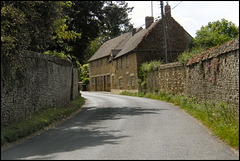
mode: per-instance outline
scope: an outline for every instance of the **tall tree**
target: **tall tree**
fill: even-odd
[[[1,1],[1,50],[4,54],[8,50],[10,54],[14,52],[9,50],[18,51],[24,49],[39,52],[43,52],[47,50],[65,53],[79,58],[81,64],[84,62],[84,51],[92,41],[101,35],[110,38],[117,36],[126,30],[129,23],[128,14],[131,10],[124,1],[115,2],[109,1]]]
[[[105,35],[108,39],[119,35],[123,32],[127,30],[127,26],[131,23],[129,21],[127,12],[130,12],[132,9],[128,8],[124,1],[119,2],[103,1],[72,1],[72,6],[68,13],[70,18],[69,23],[69,29],[81,34],[81,38],[78,38],[74,41],[69,41],[68,43],[72,48],[70,54],[79,58],[81,64],[86,63],[86,59],[84,57],[84,52],[87,47],[92,43],[90,42],[94,40],[101,35]]]
[[[120,35],[121,34],[129,30],[130,22],[130,18],[128,18],[128,13],[132,12],[133,7],[129,8],[127,3],[124,2],[126,1],[118,1],[114,2],[110,1],[111,2],[106,2],[107,5],[103,8],[105,15],[105,23],[102,28],[104,34],[108,35],[110,39]]]

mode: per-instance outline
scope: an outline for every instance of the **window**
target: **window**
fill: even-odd
[[[106,63],[107,65],[109,61],[109,57],[106,57]]]
[[[97,84],[99,87],[99,77],[97,77]]]
[[[93,67],[93,62],[91,62],[91,67]]]
[[[114,76],[112,76],[112,86],[114,83]]]
[[[123,57],[121,57],[121,67],[123,70],[124,66]]]
[[[93,87],[94,85],[94,78],[91,78],[91,81]]]
[[[100,63],[102,67],[103,61],[103,59],[100,59]]]
[[[103,85],[103,76],[101,76],[101,85]]]
[[[116,70],[118,70],[118,58],[116,61]]]
[[[97,60],[97,66],[99,66],[99,60]]]
[[[134,84],[134,76],[131,76],[131,85],[133,88]]]
[[[121,79],[123,78],[119,79],[119,84],[120,88],[123,88],[123,79]]]
[[[110,82],[110,75],[107,75],[107,83],[109,86]]]
[[[129,63],[128,54],[126,57],[126,67],[128,68],[129,67]]]
[[[128,74],[126,75],[127,81],[127,87],[129,87],[129,75]]]

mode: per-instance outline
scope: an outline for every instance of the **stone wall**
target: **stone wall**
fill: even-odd
[[[172,92],[176,94],[182,94],[184,89],[185,73],[185,67],[181,64],[177,62],[173,63],[172,63],[161,65],[158,70],[147,73],[147,89],[151,91],[154,91],[155,89],[162,90],[169,92]]]
[[[47,55],[28,51],[23,54],[23,63],[25,67],[24,76],[20,82],[18,79],[11,90],[9,90],[6,85],[1,78],[1,123],[6,123],[17,120],[24,117],[32,114],[40,109],[47,107],[59,107],[64,105],[70,101],[78,96],[78,72],[77,67],[73,67],[73,65],[71,62]]]
[[[147,75],[147,90],[153,91],[156,87],[159,91],[163,90],[168,92],[172,92],[178,94],[183,94],[201,99],[212,101],[223,102],[227,102],[234,105],[239,111],[239,38],[223,44],[217,47],[211,48],[208,50],[191,58],[188,63],[184,66],[178,63],[172,63],[161,65],[157,71],[153,72],[149,72]]]
[[[200,99],[206,99],[211,100],[222,101],[227,102],[231,104],[235,104],[239,109],[239,46],[235,46],[231,49],[225,51],[219,48],[218,49],[220,53],[213,54],[213,55],[202,61],[197,62],[193,63],[188,63],[186,70],[186,84],[184,88],[184,93],[192,97],[196,97]],[[234,45],[233,42],[230,45]],[[238,45],[239,43],[237,39]]]

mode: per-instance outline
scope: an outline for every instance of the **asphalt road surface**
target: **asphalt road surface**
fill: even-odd
[[[190,160],[199,159],[225,159],[223,160],[239,159],[239,155],[226,145],[211,135],[206,128],[199,124],[197,120],[190,116],[182,110],[172,104],[150,99],[135,97],[123,96],[100,92],[81,92],[82,96],[86,98],[86,103],[78,114],[57,126],[11,147],[1,151],[1,159],[7,159],[11,160],[18,159],[43,159],[52,160],[50,159],[66,160],[75,159],[80,160],[84,159],[95,160],[106,159],[113,160],[138,159],[145,160],[154,159],[161,160],[186,159]]]

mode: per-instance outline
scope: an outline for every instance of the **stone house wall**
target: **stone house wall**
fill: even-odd
[[[168,17],[166,18],[167,30],[166,29],[167,37],[167,44],[168,58],[168,62],[176,62],[177,60],[178,55],[189,48],[190,43],[192,42],[192,38],[177,21],[175,21],[173,17]],[[142,42],[139,44],[136,50],[142,53],[147,52],[144,55],[152,60],[155,60],[153,59],[159,60],[159,59],[164,61],[164,50],[163,45],[164,47],[163,35],[162,26],[162,22],[158,22],[160,23],[156,23],[154,26],[150,26],[152,27],[152,31],[145,35]]]
[[[112,78],[111,77],[111,70],[112,64],[113,63],[109,62],[109,57],[103,57],[103,58],[93,61],[89,64],[89,68],[90,82],[89,87],[90,91],[110,91],[111,87],[111,85],[108,79]]]
[[[1,80],[1,123],[6,123],[11,122],[30,115],[39,110],[43,108],[50,107],[59,107],[64,105],[70,101],[78,96],[78,71],[77,67],[73,67],[73,64],[69,61],[43,54],[27,51],[23,55],[23,62],[25,66],[24,77],[22,81],[17,80],[11,91],[6,86],[6,84]]]
[[[125,90],[128,91],[139,91],[140,87],[138,85],[138,74],[141,64],[148,61],[149,62],[155,60],[160,60],[164,61],[162,25],[161,21],[157,21],[150,26],[148,31],[144,35],[139,43],[128,53],[126,53],[118,57],[115,57],[115,59],[111,58],[114,55],[113,50],[112,53],[113,55],[110,57],[105,57],[94,60],[90,62],[90,87],[90,91],[110,91],[114,93],[118,93]],[[167,40],[169,45],[167,46],[168,50],[168,62],[173,62],[177,60],[178,55],[188,48],[193,38],[186,32],[182,26],[178,23],[170,16],[166,18],[167,26]],[[128,55],[129,67],[126,67],[126,61]],[[112,60],[108,63],[105,63],[107,58]],[[120,66],[123,61],[123,68]],[[134,82],[132,87],[130,82]],[[99,54],[105,55],[105,52]],[[110,85],[109,82],[109,74],[110,76]],[[136,36],[137,32],[132,36]],[[132,43],[135,45],[132,41],[130,44]],[[108,43],[104,45],[109,45]],[[118,63],[118,68],[116,67]],[[116,48],[114,52],[117,50]],[[121,51],[121,49],[118,50]]]
[[[136,53],[130,53],[115,59],[114,58],[112,69],[112,77],[113,79],[111,79],[112,86],[111,92],[114,93],[120,93],[120,92],[125,90],[128,91],[136,91],[138,90],[137,77],[137,64]],[[118,68],[117,66],[118,63]],[[128,58],[128,62],[127,60]],[[113,83],[112,81],[113,80]]]

